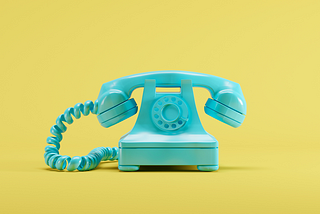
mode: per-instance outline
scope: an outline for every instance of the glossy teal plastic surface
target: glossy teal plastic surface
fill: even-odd
[[[50,167],[62,170],[66,168],[70,171],[77,170],[89,170],[94,168],[103,160],[119,160],[119,169],[123,171],[137,171],[141,165],[196,165],[200,171],[214,171],[218,169],[218,143],[216,139],[204,130],[200,121],[195,104],[193,92],[193,87],[201,87],[207,89],[211,95],[204,107],[205,112],[212,117],[233,127],[237,127],[242,124],[246,113],[246,103],[239,84],[216,76],[192,72],[170,70],[144,73],[123,77],[103,84],[98,97],[95,103],[89,101],[84,104],[78,104],[73,108],[68,108],[65,113],[59,116],[55,125],[51,128],[51,132],[54,136],[47,139],[48,143],[54,146],[46,146],[45,161]],[[136,123],[130,132],[121,137],[118,148],[100,147],[92,151],[86,156],[81,157],[77,156],[73,157],[59,155],[60,142],[62,138],[62,133],[66,131],[65,122],[69,124],[73,122],[72,116],[77,119],[81,117],[81,113],[86,116],[90,113],[97,114],[98,121],[104,127],[108,128],[136,114],[138,108],[136,102],[130,97],[133,91],[140,87],[144,87],[143,97],[139,114]],[[180,87],[180,92],[156,93],[156,87]]]

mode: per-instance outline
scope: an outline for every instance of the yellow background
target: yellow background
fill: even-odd
[[[15,1],[0,1],[0,54],[1,88],[0,201],[0,213],[237,213],[320,213],[320,169],[319,123],[320,43],[320,1],[280,1],[271,1]],[[220,171],[210,173],[198,172],[194,166],[174,167],[142,167],[141,171],[129,173],[118,172],[117,162],[103,163],[95,170],[88,172],[60,172],[48,169],[43,160],[45,140],[57,116],[76,103],[96,99],[103,83],[123,76],[144,72],[169,69],[193,71],[215,75],[237,82],[241,85],[248,105],[248,113],[243,125],[236,130],[206,115],[202,109],[210,93],[203,89],[194,89],[200,118],[206,130],[217,138],[220,144]],[[61,145],[61,154],[84,155],[97,146],[117,146],[118,139],[133,127],[136,116],[109,129],[100,126],[95,116],[89,116],[75,122],[64,135]],[[143,89],[139,89],[133,95],[140,104]]]

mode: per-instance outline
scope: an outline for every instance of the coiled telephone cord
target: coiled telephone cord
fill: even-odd
[[[78,156],[71,157],[66,155],[60,155],[59,152],[60,147],[60,143],[63,138],[62,133],[64,133],[67,129],[63,122],[71,125],[74,121],[72,116],[77,119],[81,118],[81,113],[85,116],[89,115],[90,113],[97,114],[98,108],[98,102],[86,101],[84,104],[80,103],[77,104],[73,107],[66,109],[64,113],[59,116],[56,121],[56,124],[51,127],[50,132],[55,136],[53,137],[51,136],[47,138],[47,143],[52,145],[45,146],[45,152],[44,156],[46,164],[53,169],[64,170],[66,167],[68,171],[72,171],[76,170],[83,171],[91,170],[97,167],[101,161],[111,160],[118,160],[118,147],[99,147],[94,149],[90,151],[88,155],[82,157]]]

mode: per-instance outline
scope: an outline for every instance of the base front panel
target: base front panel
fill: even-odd
[[[119,165],[218,165],[218,147],[214,147],[210,148],[119,148]]]

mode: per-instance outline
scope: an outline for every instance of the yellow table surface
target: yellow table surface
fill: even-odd
[[[320,213],[320,139],[319,135],[320,32],[320,1],[300,1],[69,1],[1,1],[0,8],[0,96],[1,101],[0,122],[0,213],[198,213]],[[213,119],[204,113],[203,107],[210,94],[204,89],[194,89],[199,116],[206,130],[219,140],[220,169],[216,172],[198,172],[195,166],[145,166],[136,172],[120,172],[117,168],[117,162],[103,162],[94,170],[86,172],[60,172],[45,165],[43,158],[46,137],[57,116],[76,103],[96,99],[103,83],[123,76],[144,72],[170,69],[193,71],[215,75],[240,83],[248,105],[248,113],[242,126],[234,129]],[[99,146],[116,146],[120,137],[131,129],[137,119],[137,115],[108,129],[100,126],[95,116],[84,117],[69,126],[61,145],[61,154],[73,155],[85,155],[92,149]],[[133,94],[139,106],[143,89],[138,89]]]

